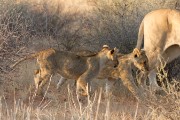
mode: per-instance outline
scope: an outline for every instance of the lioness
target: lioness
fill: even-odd
[[[143,35],[144,37],[144,49],[146,52],[147,56],[149,60],[149,65],[150,69],[149,76],[150,85],[152,89],[159,89],[159,87],[156,80],[156,72],[157,72],[156,68],[160,66],[159,61],[164,61],[168,63],[180,56],[180,11],[169,9],[159,9],[161,10],[156,10],[151,12],[146,15],[141,23],[139,30],[137,43],[136,48],[140,49],[142,45],[143,41]]]
[[[77,80],[77,91],[83,90],[80,94],[87,96],[88,94],[87,84],[98,75],[99,72],[103,67],[108,60],[115,60],[117,51],[119,51],[116,49],[110,50],[110,48],[106,45],[104,45],[101,51],[100,51],[96,54],[95,54],[88,56],[80,56],[76,54],[70,52],[64,51],[58,51],[54,49],[49,49],[33,54],[22,59],[13,65],[12,67],[16,66],[19,63],[27,59],[33,58],[37,58],[37,61],[39,65],[40,69],[35,75],[35,84],[38,91],[38,93],[42,93],[43,86],[44,86],[53,74],[58,73],[62,76],[69,79],[73,79]]]

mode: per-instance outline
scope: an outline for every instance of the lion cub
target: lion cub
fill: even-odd
[[[12,67],[14,67],[21,62],[27,59],[36,58],[39,65],[40,69],[35,72],[34,78],[36,89],[38,90],[38,94],[42,93],[42,90],[44,86],[53,74],[57,73],[61,75],[63,77],[69,79],[73,79],[77,80],[77,90],[80,94],[80,91],[82,88],[81,95],[87,96],[88,94],[88,89],[86,89],[90,87],[87,86],[92,79],[96,78],[99,73],[101,70],[109,60],[115,60],[116,58],[116,54],[118,51],[115,47],[112,51],[107,45],[104,45],[102,49],[97,53],[92,55],[86,56],[80,56],[74,53],[65,51],[58,51],[54,49],[48,49],[31,55],[26,57],[15,63]]]

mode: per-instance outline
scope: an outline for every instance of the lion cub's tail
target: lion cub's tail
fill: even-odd
[[[33,59],[37,57],[39,54],[40,53],[33,53],[35,54],[31,54],[22,58],[18,61],[9,67],[12,68],[13,68],[19,64],[19,63],[29,59]]]

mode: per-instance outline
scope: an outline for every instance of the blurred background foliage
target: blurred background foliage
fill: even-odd
[[[119,48],[121,53],[128,53],[132,51],[136,44],[138,31],[140,23],[143,19],[144,15],[153,10],[157,9],[166,8],[170,8],[180,10],[180,0],[0,0],[0,81],[5,78],[10,77],[9,72],[10,70],[9,65],[12,64],[21,57],[30,53],[53,47],[54,48],[61,50],[73,51],[86,49],[94,51],[98,51],[104,43],[111,47],[115,47]],[[176,76],[180,73],[178,65],[180,66],[178,60],[170,66],[178,66],[170,71],[172,76]],[[9,74],[6,77],[5,74]]]

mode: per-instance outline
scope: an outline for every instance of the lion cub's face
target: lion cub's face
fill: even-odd
[[[148,59],[146,55],[144,50],[140,50],[136,48],[133,50],[133,57],[132,55],[133,59],[132,57],[135,66],[140,70],[144,72],[148,71],[149,70]]]

